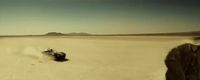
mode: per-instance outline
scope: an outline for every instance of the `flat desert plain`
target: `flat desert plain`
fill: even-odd
[[[165,80],[165,76],[166,68],[164,64],[164,60],[167,54],[172,48],[184,43],[195,43],[190,37],[168,37],[156,36],[158,37],[144,36],[137,37],[131,36],[73,36],[69,37],[0,37],[0,80]],[[52,48],[58,51],[66,52],[69,61],[63,62],[57,62],[50,59],[46,56],[40,53],[48,48]]]

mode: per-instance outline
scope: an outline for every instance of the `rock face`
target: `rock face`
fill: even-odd
[[[172,49],[167,56],[165,60],[166,67],[168,68],[167,72],[166,73],[166,80],[200,80],[200,46],[198,45],[194,45],[189,43],[185,43],[187,44],[184,44]]]

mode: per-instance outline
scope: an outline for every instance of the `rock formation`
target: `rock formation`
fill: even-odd
[[[200,80],[200,46],[198,45],[194,45],[189,43],[185,43],[187,44],[184,44],[172,49],[167,56],[165,60],[165,63],[168,69],[166,73],[166,80]]]

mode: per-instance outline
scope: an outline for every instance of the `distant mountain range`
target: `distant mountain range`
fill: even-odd
[[[200,31],[194,31],[190,32],[181,32],[167,33],[152,33],[138,34],[93,34],[81,32],[82,33],[74,33],[76,32],[72,33],[68,33],[54,32],[49,32],[45,34],[41,35],[0,35],[0,37],[30,37],[45,36],[200,36]]]
[[[84,32],[78,33],[66,33],[54,32],[50,32],[44,35],[45,36],[200,36],[200,31],[194,31],[190,32],[181,32],[167,33],[152,33],[138,34],[96,34],[82,33]]]
[[[92,34],[86,33],[80,32],[82,33],[74,33],[76,32],[72,33],[66,33],[68,34],[57,32],[51,32],[44,34],[47,36],[91,36]]]

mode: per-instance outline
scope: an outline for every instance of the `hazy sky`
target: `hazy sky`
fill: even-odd
[[[200,0],[0,0],[0,35],[9,34],[42,34],[48,32],[62,32],[66,33],[73,32],[77,32],[100,33],[143,33],[166,32],[195,31],[200,30]]]

